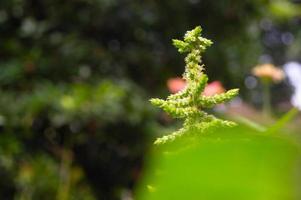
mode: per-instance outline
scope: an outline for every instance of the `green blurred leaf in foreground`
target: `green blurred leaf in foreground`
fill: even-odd
[[[230,130],[226,129],[222,129],[204,137],[194,144],[182,149],[178,147],[185,145],[174,144],[155,151],[152,162],[155,163],[149,170],[143,183],[138,190],[138,199],[149,200],[185,199],[194,200],[219,200],[223,199],[240,200],[297,200],[301,198],[300,193],[300,151],[299,147],[295,145],[293,141],[286,138],[280,137],[263,136],[245,128],[238,127]],[[192,142],[182,140],[180,142]]]

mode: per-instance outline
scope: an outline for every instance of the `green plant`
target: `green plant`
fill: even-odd
[[[185,59],[186,66],[183,76],[187,83],[186,87],[181,91],[175,94],[170,95],[166,100],[155,98],[150,100],[152,104],[161,108],[173,117],[176,118],[180,118],[184,119],[183,127],[177,131],[169,135],[159,138],[155,142],[155,144],[160,144],[172,141],[177,138],[184,135],[189,132],[195,132],[192,130],[203,133],[213,127],[228,126],[235,126],[234,122],[222,120],[206,113],[203,109],[206,108],[210,108],[218,104],[222,103],[231,99],[238,94],[238,89],[233,89],[221,94],[217,94],[212,96],[206,96],[202,94],[208,82],[208,77],[203,71],[205,66],[201,64],[201,55],[212,43],[211,41],[205,38],[201,37],[202,28],[199,26],[194,29],[186,33],[183,41],[174,39],[173,44],[178,50],[181,53],[188,53]]]

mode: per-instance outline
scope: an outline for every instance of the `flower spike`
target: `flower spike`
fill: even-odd
[[[205,38],[201,37],[202,28],[198,25],[196,28],[186,33],[183,41],[175,39],[173,41],[173,45],[177,48],[180,53],[187,53],[185,60],[186,65],[183,77],[187,84],[184,89],[174,94],[169,95],[166,100],[155,98],[150,100],[152,104],[159,107],[173,117],[184,119],[183,127],[177,131],[156,140],[154,144],[163,144],[172,141],[189,133],[192,131],[200,133],[206,132],[212,128],[223,126],[230,127],[236,124],[233,122],[222,120],[210,115],[203,111],[204,108],[210,108],[216,105],[230,100],[234,97],[238,95],[239,89],[233,89],[221,94],[217,94],[212,96],[205,96],[203,93],[208,81],[208,77],[203,71],[205,65],[201,65],[201,56],[205,49],[213,44],[211,41]]]

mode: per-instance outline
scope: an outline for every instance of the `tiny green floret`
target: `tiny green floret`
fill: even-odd
[[[210,108],[216,105],[230,100],[234,97],[238,95],[239,89],[233,89],[221,94],[217,94],[212,96],[206,96],[202,94],[208,82],[208,77],[203,71],[204,67],[201,63],[201,56],[205,49],[213,44],[211,41],[205,38],[201,37],[202,28],[198,25],[196,28],[186,33],[183,40],[174,39],[173,44],[178,50],[181,53],[187,53],[185,60],[186,65],[183,77],[187,84],[185,88],[177,93],[168,96],[166,100],[155,98],[150,100],[152,104],[162,109],[174,118],[179,118],[184,119],[183,127],[179,130],[156,140],[154,144],[161,144],[172,141],[191,132],[203,133],[214,127],[220,127],[222,126],[229,127],[236,126],[234,122],[219,119],[212,115],[206,113],[203,109],[206,108]]]

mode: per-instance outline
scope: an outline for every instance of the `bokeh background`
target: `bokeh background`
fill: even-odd
[[[171,38],[181,38],[185,32],[200,24],[203,29],[203,35],[214,42],[203,58],[210,81],[219,80],[227,88],[241,88],[240,99],[250,105],[260,110],[262,103],[262,90],[256,78],[251,75],[251,69],[258,64],[268,62],[280,67],[290,61],[301,61],[301,0],[154,0],[70,0],[66,1],[50,0],[0,0],[0,7],[0,199],[16,199],[20,200],[35,199],[64,199],[131,199],[133,190],[143,175],[143,165],[154,138],[164,133],[168,128],[176,125],[158,110],[150,105],[148,99],[155,96],[165,97],[168,93],[166,82],[169,78],[180,76],[185,68],[183,58],[171,44]],[[290,97],[292,90],[287,81],[272,86],[272,103],[276,115],[287,111],[290,107]]]

